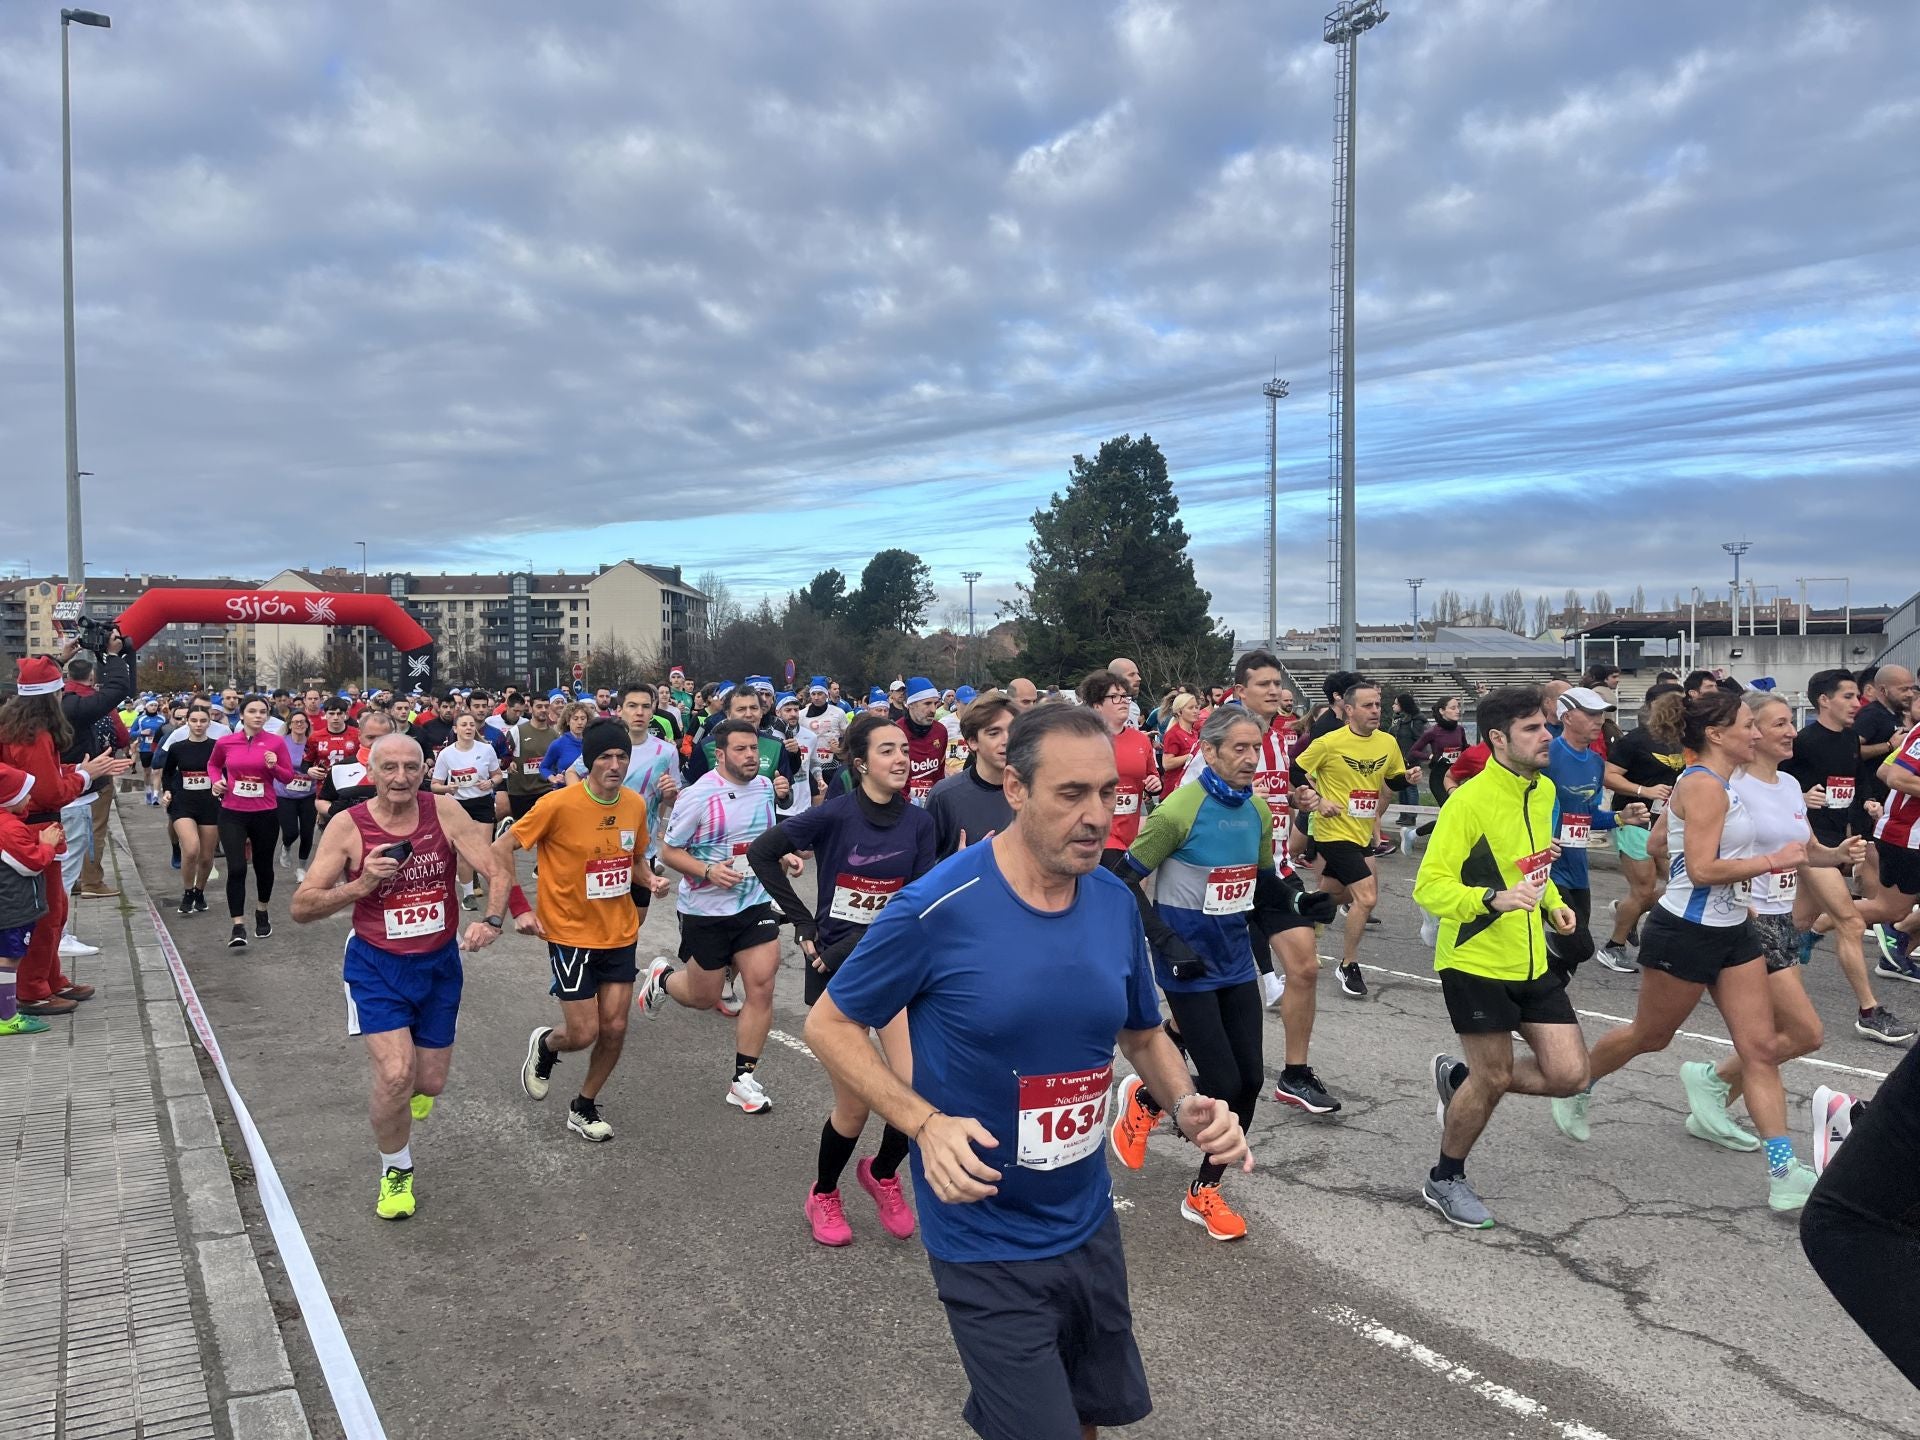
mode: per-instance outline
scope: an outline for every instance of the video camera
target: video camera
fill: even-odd
[[[82,616],[66,623],[66,628],[81,647],[97,656],[107,653],[110,643],[118,632],[114,623],[92,617]]]

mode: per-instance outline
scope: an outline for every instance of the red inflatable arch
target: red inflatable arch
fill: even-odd
[[[118,628],[136,650],[154,637],[165,625],[176,622],[311,625],[331,627],[367,626],[385,638],[405,658],[405,675],[395,680],[432,689],[435,675],[435,643],[431,635],[388,595],[250,590],[182,589],[149,589],[119,617]]]

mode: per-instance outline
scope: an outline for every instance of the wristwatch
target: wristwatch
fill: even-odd
[[[1500,892],[1497,887],[1486,887],[1483,891],[1483,902],[1487,912],[1492,913],[1494,909],[1494,904]]]
[[[490,914],[483,917],[483,922],[497,931],[503,930],[505,921],[502,916],[495,914]]]

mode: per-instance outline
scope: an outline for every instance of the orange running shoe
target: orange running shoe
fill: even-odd
[[[1113,1152],[1122,1164],[1132,1170],[1140,1170],[1144,1163],[1148,1138],[1162,1118],[1162,1112],[1151,1110],[1139,1099],[1143,1086],[1140,1077],[1130,1074],[1122,1080],[1119,1089],[1119,1115],[1110,1129],[1110,1141]]]
[[[1181,1211],[1183,1218],[1204,1226],[1210,1237],[1221,1242],[1243,1239],[1247,1232],[1246,1222],[1225,1201],[1217,1185],[1194,1184],[1190,1187],[1183,1201]]]

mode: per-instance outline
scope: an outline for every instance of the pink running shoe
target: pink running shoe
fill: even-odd
[[[897,1239],[906,1239],[914,1235],[915,1219],[904,1199],[901,1185],[897,1178],[879,1179],[873,1175],[871,1158],[861,1158],[856,1167],[857,1181],[875,1201],[883,1227]]]
[[[809,1190],[804,1209],[809,1221],[813,1237],[820,1244],[832,1247],[842,1247],[850,1244],[854,1237],[846,1219],[838,1190],[822,1194]]]

